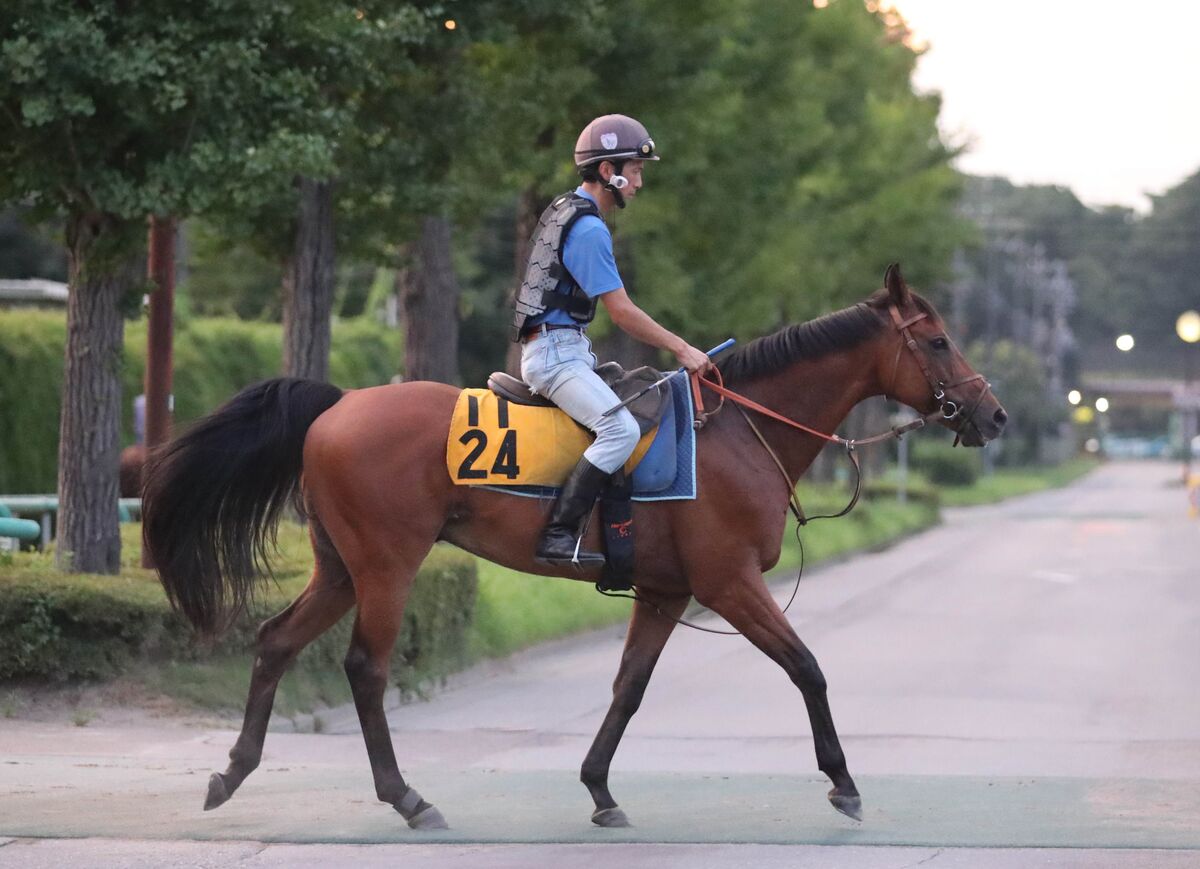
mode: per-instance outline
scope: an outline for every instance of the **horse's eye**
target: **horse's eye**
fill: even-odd
[[[940,336],[932,339],[930,343],[933,348],[940,351],[948,349],[949,343],[945,337]]]

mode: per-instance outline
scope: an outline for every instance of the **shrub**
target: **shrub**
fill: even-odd
[[[60,400],[64,366],[65,321],[62,314],[28,310],[0,310],[0,464],[0,492],[49,492],[55,489]]]
[[[925,478],[914,474],[909,477],[905,487],[906,499],[911,502],[918,502],[935,509],[940,506],[941,494]],[[872,501],[898,501],[900,486],[898,480],[893,477],[882,479],[873,479],[863,482],[862,498]]]
[[[59,417],[66,319],[59,311],[0,310],[0,430],[0,493],[55,492]],[[174,365],[175,422],[182,425],[213,409],[246,385],[279,374],[281,363],[281,327],[277,324],[220,318],[194,319],[181,323],[175,334]],[[367,320],[335,322],[330,363],[331,381],[340,386],[354,388],[386,383],[397,370],[401,357],[399,332]],[[133,443],[132,398],[142,391],[146,348],[146,321],[126,323],[122,406],[123,444]]]
[[[981,469],[979,451],[972,451],[965,448],[952,448],[950,443],[940,440],[926,440],[911,441],[910,465],[925,475],[933,485],[952,486],[967,486],[972,484],[978,479]]]
[[[70,575],[53,569],[47,556],[23,556],[0,572],[0,680],[64,681],[101,678],[122,673],[141,660],[156,663],[196,661],[241,650],[250,653],[259,623],[285,607],[304,587],[310,562],[300,555],[304,532],[287,527],[282,534],[290,552],[278,571],[279,583],[270,584],[213,648],[197,642],[191,627],[171,610],[152,572],[127,567],[120,576]],[[469,660],[468,635],[477,593],[476,561],[472,556],[447,546],[436,547],[418,572],[393,657],[393,680],[408,692],[462,667]],[[313,669],[340,669],[349,641],[353,618],[352,613],[308,646],[297,665]],[[136,526],[129,526],[128,537],[138,533]],[[230,703],[239,703],[242,697],[230,697]]]

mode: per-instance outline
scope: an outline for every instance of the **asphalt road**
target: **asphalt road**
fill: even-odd
[[[413,834],[388,807],[376,805],[354,713],[340,709],[321,716],[320,734],[270,733],[263,765],[228,805],[213,813],[199,812],[208,771],[222,767],[234,733],[169,725],[60,727],[0,721],[0,831],[1,865],[56,865],[85,853],[94,862],[128,865],[384,864],[401,858],[432,866],[591,865],[616,861],[625,866],[982,866],[1200,866],[1200,574],[1200,523],[1188,516],[1174,465],[1112,463],[1067,489],[989,507],[950,511],[944,525],[881,553],[866,555],[808,575],[792,612],[793,623],[823,665],[836,724],[865,802],[862,825],[836,814],[826,803],[801,698],[782,672],[744,640],[677,629],[613,764],[611,789],[635,825],[627,830],[598,830],[588,823],[590,800],[575,776],[607,705],[623,631],[607,630],[472,671],[430,701],[391,712],[397,754],[409,780],[443,811],[453,828],[445,834]]]

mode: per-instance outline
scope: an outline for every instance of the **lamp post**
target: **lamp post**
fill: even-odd
[[[1185,348],[1185,368],[1181,427],[1183,435],[1183,484],[1187,486],[1190,479],[1190,469],[1192,453],[1191,443],[1195,433],[1195,401],[1191,393],[1195,350],[1189,346]],[[1190,309],[1179,316],[1176,323],[1176,334],[1187,345],[1194,345],[1200,341],[1200,313]]]

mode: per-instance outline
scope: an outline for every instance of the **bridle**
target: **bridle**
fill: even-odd
[[[899,438],[909,432],[939,420],[947,422],[959,419],[959,425],[953,429],[956,434],[955,446],[959,443],[964,429],[990,389],[990,385],[981,374],[977,373],[948,384],[934,375],[918,348],[917,343],[911,332],[911,326],[929,315],[921,312],[907,319],[902,318],[895,304],[889,304],[889,313],[902,340],[898,345],[889,386],[884,395],[892,399],[900,360],[904,347],[909,348],[930,387],[939,409],[882,433],[864,438],[853,439],[822,432],[791,419],[725,387],[719,371],[714,367],[717,380],[697,375],[691,375],[694,404],[696,408],[695,428],[702,428],[709,418],[721,410],[727,398],[737,404],[811,435],[841,446],[852,452],[857,447]],[[962,404],[947,397],[947,391],[978,380],[985,384],[965,413]],[[717,408],[705,412],[700,390],[701,385],[721,396]],[[751,423],[752,429],[774,457],[774,452]]]
[[[885,392],[885,397],[892,398],[901,355],[905,346],[910,349],[932,391],[934,399],[940,404],[941,420],[949,422],[959,419],[958,425],[953,429],[956,435],[954,445],[958,447],[967,424],[974,425],[972,418],[984,398],[991,391],[991,386],[980,372],[948,384],[934,376],[926,360],[918,350],[917,343],[910,330],[911,326],[928,316],[925,312],[920,312],[906,319],[902,319],[896,304],[889,304],[890,315],[901,337],[901,344],[898,346],[889,387]],[[960,403],[947,397],[947,391],[975,381],[981,381],[983,386],[966,412]]]

